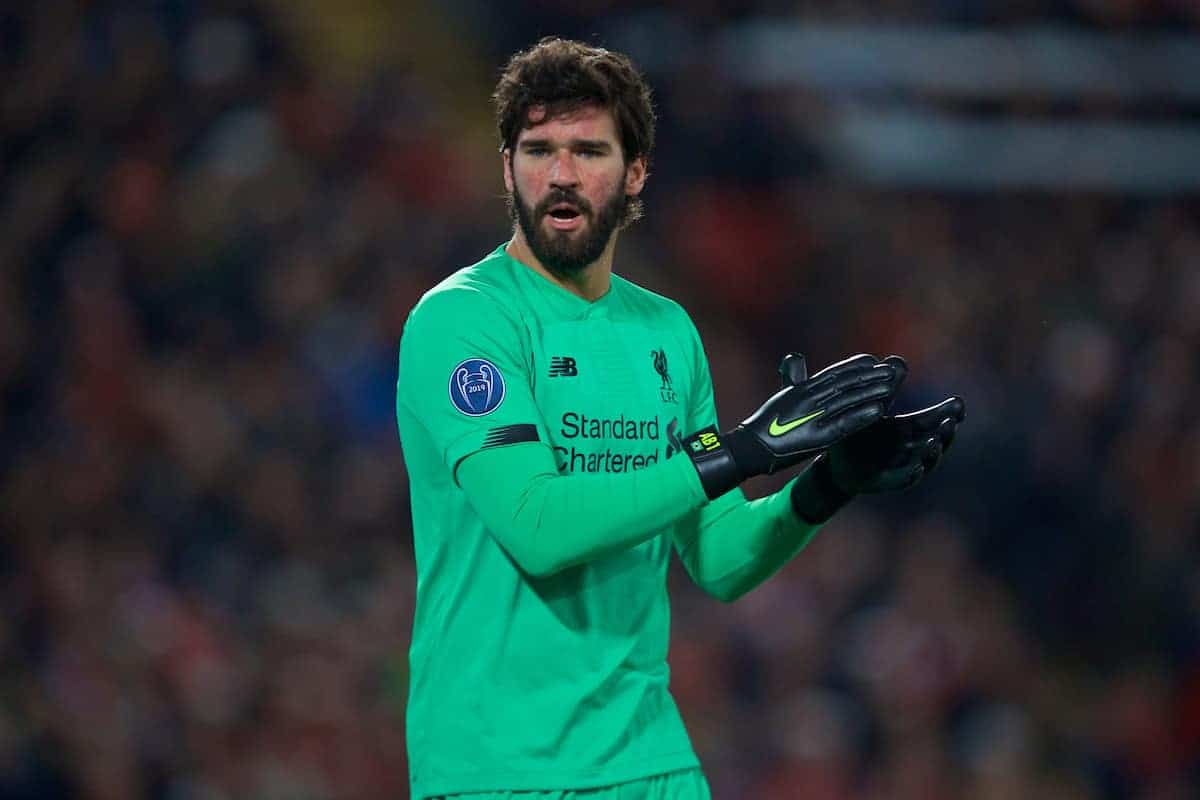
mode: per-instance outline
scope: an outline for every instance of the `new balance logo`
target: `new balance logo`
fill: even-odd
[[[574,357],[552,357],[550,365],[549,377],[576,377],[578,374],[577,363]]]

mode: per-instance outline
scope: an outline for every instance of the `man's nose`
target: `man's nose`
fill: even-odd
[[[559,153],[556,157],[550,171],[550,182],[552,186],[564,188],[577,186],[579,182],[578,175],[574,161],[573,154],[565,150]]]

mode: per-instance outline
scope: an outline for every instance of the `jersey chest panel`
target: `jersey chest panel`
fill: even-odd
[[[596,319],[549,324],[531,333],[534,396],[561,474],[618,474],[651,467],[680,454],[689,376],[683,371],[683,351],[672,337],[636,323]],[[622,620],[643,618],[645,604],[654,602],[661,588],[657,580],[665,569],[671,543],[665,537],[654,537],[638,546],[594,563],[588,579],[603,582],[619,574],[632,581],[623,605],[640,609],[637,613],[617,613]]]
[[[683,355],[671,337],[634,323],[616,323],[601,319],[551,324],[536,332],[533,341],[534,392],[561,473],[620,473],[655,465],[679,452],[680,425],[685,418],[684,403],[688,390]]]

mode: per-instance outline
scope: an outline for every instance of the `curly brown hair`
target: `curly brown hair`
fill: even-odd
[[[531,107],[545,107],[547,119],[568,113],[582,106],[594,104],[608,109],[613,113],[626,165],[640,156],[648,168],[654,142],[655,120],[650,89],[644,78],[626,55],[580,42],[551,36],[543,38],[535,46],[514,54],[503,70],[493,95],[501,151],[512,150],[522,129],[529,127],[528,116]],[[641,216],[642,206],[639,197],[626,198],[628,222]]]

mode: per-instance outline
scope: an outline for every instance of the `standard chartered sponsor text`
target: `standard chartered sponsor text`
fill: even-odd
[[[616,417],[596,417],[576,412],[566,412],[561,416],[560,437],[569,440],[604,440],[645,441],[650,445],[638,451],[614,450],[610,447],[601,450],[581,449],[572,444],[555,446],[559,470],[573,472],[626,472],[655,464],[659,462],[658,444],[661,428],[659,418],[639,419],[627,417],[623,414]]]
[[[650,439],[657,440],[659,436],[659,420],[657,416],[650,419],[629,419],[623,414],[614,418],[591,417],[577,412],[565,412],[562,417],[561,435],[565,438],[601,439],[605,438],[635,440],[640,439]]]

